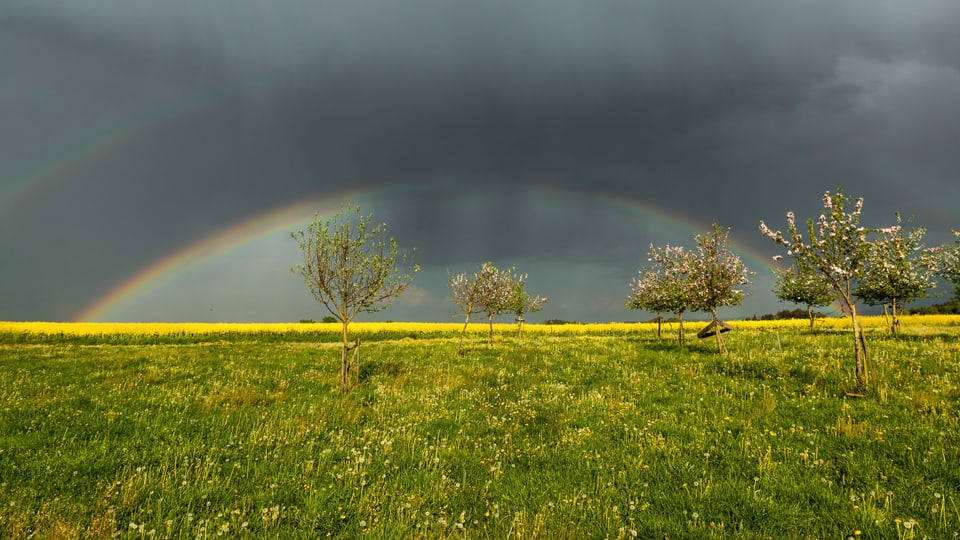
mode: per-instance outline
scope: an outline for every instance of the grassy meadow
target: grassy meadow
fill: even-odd
[[[853,388],[852,339],[846,319],[827,319],[808,331],[806,321],[736,322],[725,337],[730,353],[718,356],[713,339],[696,340],[697,323],[687,324],[687,346],[676,345],[676,325],[665,325],[662,340],[651,324],[529,326],[521,339],[512,325],[496,325],[496,345],[486,344],[486,325],[471,325],[464,356],[456,355],[460,324],[381,323],[353,325],[363,342],[354,388],[345,396],[338,392],[338,325],[145,325],[0,323],[0,538],[319,538],[956,538],[960,532],[960,317],[904,317],[901,336],[889,336],[881,318],[867,320],[871,388],[864,398],[846,395]]]

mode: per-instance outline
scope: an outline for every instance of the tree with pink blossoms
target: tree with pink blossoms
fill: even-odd
[[[870,256],[870,243],[867,237],[869,231],[859,224],[864,199],[859,198],[855,201],[844,195],[841,188],[835,195],[825,191],[823,198],[824,207],[816,221],[808,219],[808,236],[806,240],[798,228],[792,211],[787,213],[787,237],[780,231],[772,231],[762,220],[759,226],[762,233],[775,242],[787,248],[787,253],[804,264],[814,267],[828,280],[851,319],[853,330],[856,386],[859,393],[865,392],[868,385],[867,357],[865,343],[857,318],[854,294],[857,282],[862,278]]]
[[[679,320],[679,329],[678,340],[680,345],[684,345],[683,314],[694,305],[694,292],[696,287],[692,280],[691,269],[693,265],[690,252],[685,251],[682,246],[655,247],[651,243],[648,260],[654,264],[641,269],[638,276],[630,283],[631,293],[626,302],[627,307],[655,312],[659,315],[664,312],[676,313]],[[660,334],[660,326],[658,321],[658,338]]]
[[[748,277],[750,272],[738,255],[728,250],[729,229],[724,229],[714,222],[710,234],[695,236],[697,246],[689,260],[691,281],[694,285],[692,292],[694,300],[691,309],[710,313],[713,333],[716,337],[718,352],[725,353],[726,349],[722,336],[722,325],[717,314],[717,309],[724,306],[740,305],[746,293],[739,287],[750,283]]]
[[[471,280],[464,272],[451,278],[450,285],[455,303],[465,315],[465,322],[461,333],[458,350],[459,355],[463,355],[463,342],[464,336],[472,313],[483,313],[488,316],[490,328],[489,333],[489,342],[493,344],[493,317],[503,312],[513,293],[513,288],[518,279],[512,270],[501,270],[489,262],[484,262]]]
[[[854,295],[869,305],[891,304],[891,333],[897,334],[900,326],[898,309],[904,304],[926,296],[928,291],[936,286],[932,268],[924,264],[924,247],[921,242],[927,229],[915,228],[908,231],[903,228],[899,213],[896,213],[896,225],[876,230],[881,235],[870,244],[868,263]]]

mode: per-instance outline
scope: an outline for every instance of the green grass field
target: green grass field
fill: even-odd
[[[911,326],[897,339],[876,328],[867,330],[871,356],[871,389],[864,398],[846,396],[853,385],[851,335],[843,330],[739,328],[726,336],[730,354],[719,356],[711,339],[681,347],[646,330],[554,335],[532,332],[521,340],[500,332],[496,346],[488,347],[482,332],[469,333],[466,355],[457,357],[456,334],[396,335],[384,332],[365,338],[357,384],[347,396],[338,392],[339,345],[307,334],[276,339],[245,335],[125,342],[114,338],[5,335],[0,340],[0,536],[46,538],[274,538],[357,537],[386,538],[956,538],[960,522],[960,325]]]

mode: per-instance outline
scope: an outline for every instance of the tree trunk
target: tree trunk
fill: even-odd
[[[493,319],[494,315],[492,314],[493,313],[489,314],[489,345],[493,347]]]
[[[711,308],[712,321],[714,325],[715,334],[718,347],[718,351],[721,355],[726,352],[726,350],[722,335],[720,322],[717,316],[715,308]]]
[[[470,314],[468,312],[466,315],[465,321],[460,337],[458,349],[458,356],[463,356],[463,346],[464,336],[467,329],[470,318]]]
[[[812,305],[808,304],[807,305],[807,310],[809,321],[809,327],[811,331],[814,329],[814,316],[812,308]]]
[[[682,347],[684,344],[684,340],[683,317],[683,311],[678,311],[679,327],[679,343]]]
[[[662,322],[663,320],[660,312],[658,310],[657,315],[657,336],[658,340],[662,338],[662,332],[661,334],[662,326]]]
[[[853,324],[854,340],[855,368],[855,376],[857,392],[863,394],[866,390],[869,383],[866,368],[866,354],[862,347],[863,343],[862,330],[859,326],[856,316],[856,312],[855,305],[851,302],[847,302],[850,310],[851,318]]]
[[[516,319],[517,325],[517,336],[518,338],[522,338],[524,319],[522,316],[518,315]]]
[[[894,335],[898,335],[900,327],[900,322],[898,316],[898,314],[896,298],[893,297],[891,307],[892,320],[891,327],[891,333]]]
[[[341,358],[340,385],[341,393],[346,393],[348,386],[348,375],[349,371],[348,352],[348,321],[344,320],[342,324],[342,330],[343,344]]]

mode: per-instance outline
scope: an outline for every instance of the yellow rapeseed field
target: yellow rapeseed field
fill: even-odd
[[[171,322],[127,323],[97,322],[0,322],[0,332],[12,333],[60,334],[81,336],[92,335],[150,335],[244,333],[340,332],[341,323],[205,323]],[[636,323],[607,323],[565,324],[561,325],[529,324],[524,326],[525,332],[540,334],[583,334],[612,333],[642,330],[655,330],[657,324],[652,322]],[[463,323],[409,322],[355,322],[350,325],[351,332],[372,333],[384,331],[406,333],[416,332],[431,333],[443,332],[458,333]],[[902,328],[960,325],[960,315],[910,315],[901,317]],[[806,328],[810,321],[803,319],[769,321],[728,321],[732,326],[747,329],[773,329]],[[849,328],[850,320],[846,317],[817,318],[814,326],[820,329]],[[884,316],[858,317],[865,328],[883,328],[890,323]],[[499,333],[515,331],[516,325],[508,323],[495,323],[494,330]],[[708,323],[703,321],[685,321],[685,330],[696,331]],[[471,332],[487,332],[487,323],[471,323],[467,330]],[[677,322],[664,323],[664,329],[676,329]]]

